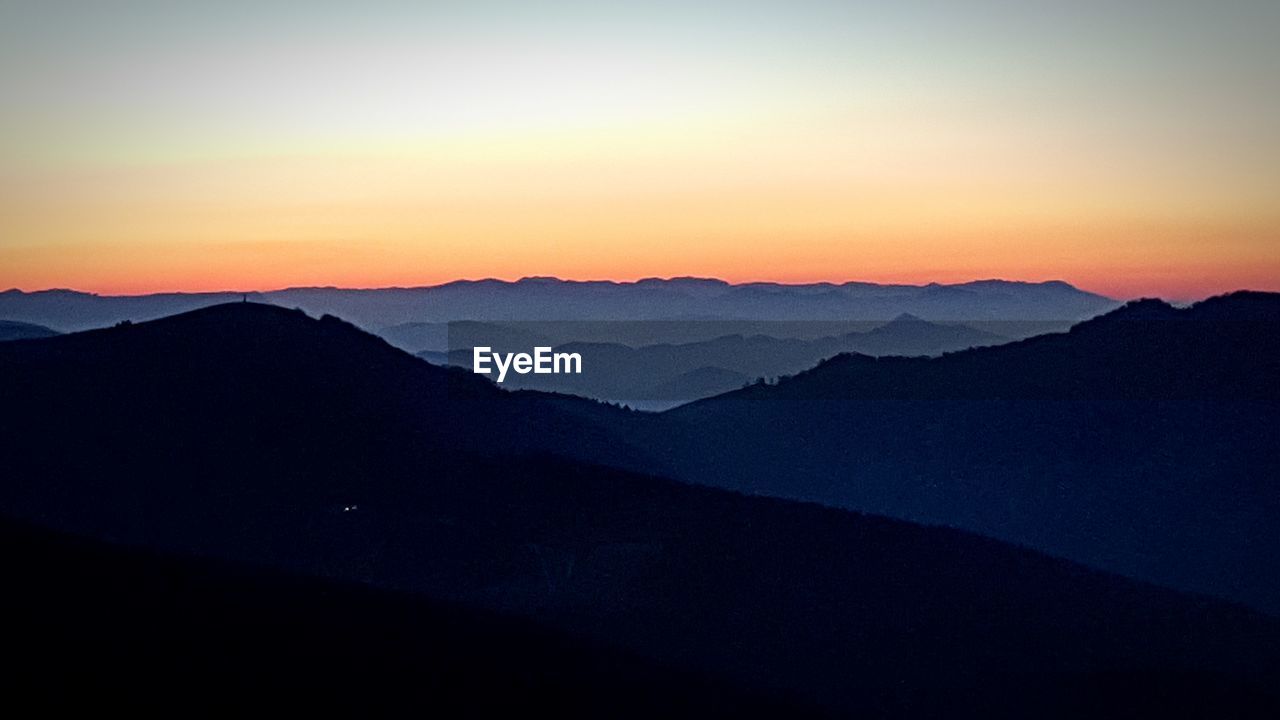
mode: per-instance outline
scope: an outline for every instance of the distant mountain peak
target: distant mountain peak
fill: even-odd
[[[57,336],[59,332],[50,328],[36,324],[0,319],[0,341],[34,339]]]
[[[753,282],[729,283],[721,279],[697,277],[644,278],[633,281],[595,280],[566,280],[549,276],[530,276],[514,281],[489,278],[461,280],[425,287],[369,289],[297,288],[252,294],[254,298],[288,307],[300,307],[315,317],[332,312],[366,329],[386,328],[411,322],[447,322],[465,319],[492,321],[529,320],[672,320],[681,319],[772,320],[882,320],[907,313],[928,321],[1021,320],[1080,320],[1114,308],[1116,301],[1059,284],[1037,284],[985,279],[974,283],[913,285]],[[0,296],[0,316],[72,331],[110,326],[123,320],[140,321],[172,315],[210,304],[239,300],[242,293],[172,293],[132,296],[102,296],[59,290],[30,293],[10,292]]]
[[[1280,293],[1252,291],[1237,291],[1212,297],[1181,308],[1163,300],[1154,298],[1144,298],[1130,301],[1111,311],[1085,322],[1080,323],[1077,328],[1115,321],[1135,321],[1185,319],[1204,320],[1280,320]]]
[[[1122,306],[1113,312],[1117,314],[1128,314],[1165,313],[1176,310],[1171,304],[1160,299],[1156,298],[1142,298],[1127,302]]]
[[[1116,323],[1127,323],[1177,319],[1182,316],[1179,309],[1159,299],[1146,298],[1131,301],[1107,313],[1080,323],[1071,328],[1071,332],[1076,333],[1102,327],[1109,327]]]
[[[1246,290],[1242,290],[1209,298],[1194,304],[1189,308],[1202,318],[1215,318],[1239,320],[1280,320],[1280,293]]]
[[[898,315],[891,320],[889,324],[928,324],[928,322],[922,318],[911,313],[905,312]]]

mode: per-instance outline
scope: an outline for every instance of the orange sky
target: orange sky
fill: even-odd
[[[6,6],[0,18],[0,93],[9,100],[0,119],[0,288],[68,287],[103,293],[277,288],[297,285],[412,286],[466,278],[547,275],[588,280],[693,275],[731,280],[945,282],[983,278],[1058,279],[1113,296],[1189,299],[1239,288],[1280,290],[1280,56],[1267,29],[1280,20],[1274,4],[1242,3],[1231,12],[1138,2],[1126,9],[1031,9],[978,1],[961,10],[916,2],[876,8],[816,1],[700,13],[681,3],[593,10],[554,3],[532,15],[507,2],[500,13],[374,4],[357,14],[317,9],[300,15],[286,3],[233,3],[201,10],[130,9],[138,18],[96,17],[93,4],[74,14]]]
[[[1192,298],[1239,288],[1280,290],[1279,220],[1241,194],[1200,193],[1200,203],[1164,207],[1164,198],[1195,195],[1196,190],[1170,182],[1156,189],[1059,160],[1059,173],[1050,187],[1028,167],[983,168],[981,177],[966,165],[937,163],[886,178],[876,167],[827,163],[824,149],[793,141],[778,158],[766,157],[755,144],[664,148],[652,143],[643,157],[617,152],[600,155],[543,138],[535,155],[474,160],[423,153],[422,158],[316,157],[234,161],[204,161],[48,174],[6,186],[1,205],[8,241],[0,246],[0,285],[31,289],[67,287],[111,294],[182,290],[265,289],[304,285],[364,287],[424,285],[464,278],[552,275],[569,278],[626,280],[649,276],[699,275],[731,280],[945,282],[994,277],[1028,280],[1059,279],[1111,296]],[[683,168],[679,178],[667,180],[667,168]]]

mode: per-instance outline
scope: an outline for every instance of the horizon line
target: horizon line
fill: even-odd
[[[835,288],[853,285],[862,285],[892,288],[960,287],[985,283],[1003,283],[1017,285],[1064,285],[1078,291],[1116,301],[1138,299],[1149,296],[1117,297],[1089,290],[1064,279],[1028,280],[994,277],[981,277],[955,282],[882,282],[856,279],[800,281],[793,282],[762,279],[731,281],[719,277],[694,275],[644,276],[629,280],[606,278],[579,278],[548,275],[525,275],[513,280],[496,276],[464,277],[436,283],[416,285],[349,285],[315,284],[280,286],[267,289],[226,288],[215,290],[158,290],[146,292],[102,292],[65,286],[58,286],[30,289],[14,286],[0,291],[6,293],[36,294],[58,292],[76,293],[101,297],[136,298],[164,295],[270,294],[293,291],[312,290],[350,291],[357,292],[431,290],[453,285],[491,283],[510,285],[540,281],[570,284],[603,284],[625,286],[653,282],[666,282],[691,281],[717,283],[733,287],[764,285],[784,287],[812,287],[827,286]],[[1192,298],[1160,298],[1175,300],[1188,300]]]

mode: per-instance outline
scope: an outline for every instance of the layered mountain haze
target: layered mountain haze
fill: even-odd
[[[314,315],[334,314],[373,332],[409,323],[442,323],[463,320],[497,321],[652,320],[887,321],[905,312],[936,321],[1078,321],[1115,307],[1115,301],[1059,282],[1031,283],[992,280],[952,285],[879,285],[870,283],[814,284],[747,283],[735,285],[720,280],[695,278],[649,279],[634,282],[569,281],[552,278],[527,278],[514,282],[495,280],[460,281],[429,287],[372,289],[302,288],[247,293],[249,299],[303,310]],[[0,292],[0,317],[38,323],[66,332],[111,325],[124,320],[143,321],[193,309],[242,299],[241,293],[167,294],[131,296],[104,296],[65,290]],[[411,351],[442,348],[425,345],[404,347]]]
[[[1235,293],[1179,310],[1159,301],[1139,301],[1061,333],[929,359],[842,355],[772,387],[757,386],[689,405],[658,417],[655,439],[675,476],[750,492],[782,496],[973,530],[1121,573],[1180,588],[1227,597],[1280,612],[1280,581],[1268,568],[1280,552],[1280,451],[1276,435],[1280,420],[1280,294]]]
[[[840,368],[843,358],[772,387],[743,390],[664,414],[628,412],[579,398],[528,391],[507,392],[464,370],[434,367],[344,322],[256,303],[233,303],[160,320],[0,346],[0,454],[8,459],[0,512],[101,541],[397,590],[486,613],[501,613],[638,660],[662,697],[698,700],[680,685],[690,672],[767,699],[835,713],[929,717],[958,708],[985,708],[985,716],[1075,716],[1113,711],[1121,702],[1170,713],[1209,708],[1241,715],[1274,710],[1280,674],[1280,623],[1235,605],[1143,584],[965,532],[676,482],[661,476],[783,493],[800,473],[782,474],[782,448],[802,472],[813,472],[843,447],[879,441],[888,457],[909,446],[931,453],[932,429],[889,421],[883,435],[859,437],[878,417],[845,428],[846,437],[797,440],[815,429],[766,405],[753,417],[743,404]],[[921,360],[869,360],[889,366],[972,361],[1049,345],[1068,362],[1082,362],[1070,343],[1095,331],[1084,329],[1063,336]],[[1157,337],[1185,341],[1188,363],[1235,333],[1205,335],[1193,324]],[[1049,449],[1026,445],[1026,454],[1006,458],[1010,481],[1058,459]],[[1206,305],[1214,314],[1254,308],[1247,322],[1268,322],[1270,297],[1243,297]],[[1198,468],[1203,485],[1221,485],[1225,478],[1208,463],[1227,447],[1210,443]],[[1255,391],[1257,384],[1226,370],[1201,388]],[[1263,463],[1270,424],[1237,441]],[[856,487],[862,478],[835,464],[821,480]],[[1146,343],[1140,322],[1112,353],[1135,352]],[[1049,494],[1042,501],[1069,516],[1079,496]],[[763,462],[780,484],[762,489],[748,465]],[[1157,418],[1153,438],[1159,454],[1172,450]],[[685,452],[693,442],[708,445],[705,465]],[[1263,477],[1242,475],[1237,485],[1257,487],[1265,500]],[[1078,445],[1082,463],[1110,459]],[[483,617],[467,614],[463,633]]]
[[[49,328],[35,324],[15,321],[0,320],[0,342],[12,340],[31,339],[36,339],[55,336],[60,333]]]
[[[655,335],[698,332],[701,322],[662,323],[650,328],[650,323],[486,323],[466,322],[449,324],[448,355],[430,350],[417,355],[431,362],[473,368],[475,347],[508,353],[525,351],[536,346],[550,347],[554,352],[574,354],[582,358],[581,373],[544,375],[511,373],[502,380],[505,387],[564,392],[645,409],[661,409],[735,389],[759,378],[775,378],[809,369],[822,360],[842,353],[857,352],[869,355],[924,356],[1007,342],[1011,339],[960,324],[931,323],[906,313],[886,323],[847,323],[862,327],[854,331],[808,339],[802,336],[815,332],[808,323],[776,322],[738,323],[753,334],[732,334],[694,342],[628,345],[617,342],[570,341],[556,344],[553,338],[615,336],[636,338],[647,332]]]
[[[7,664],[0,686],[5,704],[96,716],[226,715],[571,718],[865,718],[869,720],[1277,720],[1280,715],[1280,1],[1092,2],[661,2],[109,2],[0,2],[0,613]]]
[[[656,411],[734,389],[754,380],[797,373],[841,352],[858,352],[871,355],[934,355],[1060,329],[1115,306],[1113,301],[1058,282],[1036,283],[985,281],[952,285],[925,285],[729,283],[700,278],[648,279],[629,283],[564,281],[552,278],[528,278],[518,281],[461,281],[432,287],[365,290],[303,288],[241,295],[233,293],[102,296],[60,290],[32,293],[0,292],[0,315],[73,331],[146,320],[231,301],[249,300],[342,317],[433,363],[471,367],[474,346],[524,354],[540,346],[584,354],[583,374],[574,376],[512,375],[508,387],[567,392]]]

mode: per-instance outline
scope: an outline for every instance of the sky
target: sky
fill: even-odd
[[[0,0],[0,288],[70,288],[106,293],[325,286],[415,286],[466,278],[548,275],[588,280],[694,275],[731,280],[949,282],[986,278],[1060,280],[1117,297],[1195,298],[1239,288],[1280,290],[1280,3],[1271,0],[1080,2],[833,2],[825,0],[706,2],[297,2],[225,0],[217,3]]]

